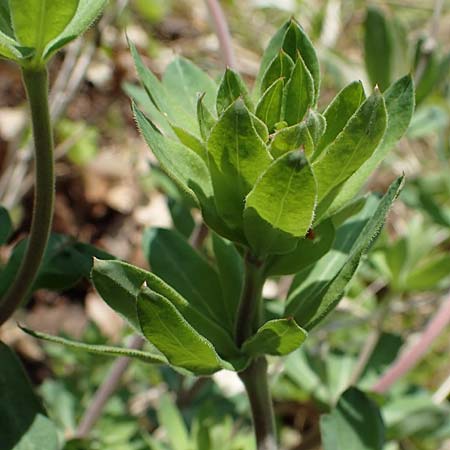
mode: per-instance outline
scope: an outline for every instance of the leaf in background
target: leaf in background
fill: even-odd
[[[288,80],[294,67],[294,63],[292,59],[281,49],[277,55],[276,55],[267,69],[262,80],[261,89],[262,94],[266,92],[277,80],[281,78],[285,80]]]
[[[346,288],[357,269],[361,258],[368,251],[375,241],[381,230],[391,206],[401,190],[404,178],[400,177],[392,183],[388,191],[377,205],[372,202],[367,202],[366,206],[359,216],[355,216],[352,220],[342,226],[337,233],[334,248],[338,252],[329,252],[313,269],[306,277],[301,271],[293,283],[288,298],[285,315],[294,317],[300,326],[308,331],[324,319],[337,305],[343,296]]]
[[[313,104],[316,104],[319,96],[320,84],[320,68],[318,58],[315,50],[311,41],[304,31],[300,24],[295,19],[291,18],[290,23],[285,35],[282,46],[283,49],[295,62],[300,55],[313,79],[314,85],[314,97]]]
[[[270,276],[279,275],[285,275],[297,273],[316,262],[329,251],[333,244],[335,237],[335,229],[332,220],[329,219],[322,222],[318,227],[313,229],[313,238],[306,237],[300,240],[295,250],[289,253],[281,255],[273,255],[269,260],[266,273]]]
[[[315,155],[316,159],[320,154],[329,144],[333,142],[340,132],[343,130],[347,123],[365,99],[364,87],[360,81],[355,81],[342,89],[331,102],[323,114],[326,120],[327,126],[324,134],[320,139]]]
[[[261,176],[248,196],[246,200],[244,215],[244,229],[248,240],[255,251],[259,254],[276,253],[289,251],[295,244],[296,238],[304,236],[312,223],[316,201],[316,182],[310,165],[302,151],[297,150],[287,153],[273,162]]]
[[[233,325],[233,333],[236,314],[239,305],[240,297],[244,282],[244,267],[243,260],[233,243],[224,239],[215,233],[212,233],[212,239],[213,249],[219,274],[223,297]]]
[[[273,134],[272,140],[269,147],[270,152],[275,159],[283,155],[288,151],[297,150],[302,147],[304,150],[307,157],[311,156],[314,150],[314,143],[308,128],[306,121],[301,122],[301,123],[288,127],[282,129]]]
[[[46,333],[35,331],[19,325],[20,328],[26,333],[38,339],[41,339],[50,342],[63,345],[74,350],[77,350],[94,354],[108,356],[124,356],[136,359],[151,364],[167,364],[167,360],[162,356],[156,353],[152,353],[144,351],[127,348],[113,347],[112,346],[87,344],[83,342],[79,342],[57,336],[50,335]]]
[[[387,116],[383,96],[377,91],[364,102],[332,144],[313,162],[313,170],[317,180],[318,188],[318,202],[329,201],[326,197],[330,194],[334,198],[338,192],[332,191],[349,178],[371,156],[381,140],[386,129]]]
[[[14,40],[15,38],[14,31],[12,26],[10,6],[9,1],[0,1],[0,32],[10,38]]]
[[[112,256],[90,245],[77,242],[72,238],[68,236],[53,233],[50,237],[44,257],[37,277],[33,285],[32,292],[39,289],[63,290],[71,287],[81,280],[83,277],[88,278],[92,267],[92,257],[105,258],[110,259]],[[25,253],[28,239],[24,239],[17,244],[6,265],[0,273],[0,294],[5,292],[15,276]]]
[[[169,92],[165,87],[145,65],[134,44],[128,40],[131,54],[133,58],[138,76],[150,99],[160,113],[164,115],[169,121],[172,124],[183,128],[196,136],[200,135],[199,127],[195,115],[191,112],[186,111],[179,103],[179,98],[178,91],[173,92]]]
[[[210,341],[221,355],[228,358],[238,357],[239,353],[233,341],[227,332],[208,317],[202,310],[198,310],[172,288],[154,274],[134,266],[118,261],[105,261],[95,260],[92,275],[92,280],[96,289],[109,306],[124,317],[136,330],[140,330],[136,309],[137,297],[143,284],[146,283],[152,290],[170,301],[189,323]]]
[[[286,85],[285,89],[284,114],[283,120],[287,122],[288,125],[293,125],[299,123],[303,118],[309,108],[313,106],[315,93],[314,88],[314,81],[301,56],[298,56],[290,78]]]
[[[211,343],[194,329],[183,317],[168,299],[144,286],[140,291],[137,302],[137,312],[141,329],[145,337],[160,351],[166,356],[169,362],[175,366],[184,368],[197,374],[211,374],[221,369],[221,362]]]
[[[238,99],[227,109],[211,132],[207,145],[214,189],[215,201],[218,212],[230,226],[241,228],[245,198],[262,172],[270,165],[272,159],[265,146],[255,129],[249,112],[242,100]]]
[[[60,446],[56,427],[47,417],[41,403],[35,395],[25,372],[18,358],[8,346],[0,341],[0,425],[1,447],[6,450],[59,450]]]
[[[174,226],[176,230],[186,238],[189,238],[193,232],[195,228],[195,221],[188,206],[181,200],[175,200],[169,197],[168,200],[168,206],[172,220]]]
[[[178,56],[168,65],[163,75],[162,83],[168,92],[177,93],[178,100],[185,110],[195,115],[197,108],[197,100],[198,94],[204,94],[204,99],[206,107],[211,110],[214,106],[217,87],[214,81],[204,72],[197,66],[185,58]]]
[[[414,110],[414,82],[410,75],[408,75],[394,82],[384,94],[385,103],[387,114],[387,127],[383,138],[371,156],[350,178],[345,184],[340,193],[334,201],[331,209],[336,210],[340,208],[355,196],[366,182],[368,178],[397,142],[405,133],[410,123]]]
[[[165,434],[171,446],[171,450],[192,450],[192,443],[185,423],[182,415],[175,404],[167,393],[164,393],[159,400],[159,406],[157,410],[158,421],[161,427],[165,430]]]
[[[1,206],[0,207],[0,245],[4,245],[7,241],[9,237],[12,232],[12,222],[9,214],[7,209]]]
[[[35,49],[38,57],[44,56],[44,50],[47,44],[54,39],[60,36],[75,15],[78,6],[79,0],[54,0],[51,2],[47,2],[40,0],[9,0],[12,21],[15,35],[19,43],[23,46]]]
[[[218,115],[220,116],[239,98],[241,98],[249,111],[253,111],[254,107],[249,95],[246,85],[238,73],[231,69],[227,68],[220,83],[218,90],[216,102],[216,110]]]
[[[448,126],[450,122],[450,115],[448,111],[441,106],[434,104],[427,105],[424,105],[419,108],[412,118],[410,126],[407,131],[407,137],[414,140],[429,136],[440,132]]]
[[[107,0],[77,0],[78,7],[74,16],[66,28],[51,42],[47,46],[45,50],[45,58],[47,59],[55,52],[72,40],[76,38],[86,31],[99,16],[107,3]],[[60,0],[60,2],[65,4],[66,0]],[[17,0],[16,1],[21,2],[21,0]]]
[[[256,110],[256,116],[266,124],[270,133],[274,130],[276,124],[281,121],[283,100],[284,78],[280,78],[272,84],[263,95],[258,104]]]
[[[269,132],[267,127],[265,123],[255,115],[253,113],[249,113],[253,121],[253,125],[258,134],[263,142],[266,143],[269,139]]]
[[[256,79],[254,89],[255,96],[259,98],[262,94],[261,85],[262,79],[268,67],[272,61],[279,52],[282,46],[283,41],[287,30],[290,25],[290,19],[281,26],[273,36],[265,50],[261,60],[260,67]]]
[[[305,340],[307,336],[307,332],[298,326],[293,318],[289,318],[271,320],[265,323],[257,330],[256,334],[245,341],[242,348],[244,352],[251,356],[256,356],[265,354],[279,356],[284,356],[299,348]]]
[[[205,258],[198,253],[183,237],[173,230],[158,228],[151,228],[144,231],[142,248],[153,273],[164,280],[199,310],[203,312],[232,333],[234,331],[232,318],[222,295],[222,289],[218,274]]]
[[[394,43],[391,26],[384,14],[378,7],[370,6],[367,10],[367,14],[364,26],[364,33],[365,63],[367,72],[372,85],[378,85],[382,92],[389,87],[392,78],[395,54],[394,51]]]
[[[450,255],[443,255],[437,256],[424,263],[408,274],[403,286],[406,291],[418,291],[435,290],[440,287],[442,281],[450,276]]]
[[[328,414],[322,416],[320,422],[322,441],[325,450],[382,450],[385,442],[385,430],[383,420],[378,406],[368,397],[361,391],[353,387],[351,387],[343,393],[334,409]]]

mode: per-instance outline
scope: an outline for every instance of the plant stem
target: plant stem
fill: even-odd
[[[383,329],[385,321],[390,311],[391,296],[383,299],[381,304],[379,305],[380,309],[374,322],[372,330],[362,348],[349,380],[349,386],[357,384],[365,369],[383,333]]]
[[[418,363],[430,349],[433,342],[443,331],[450,323],[450,296],[444,300],[440,308],[431,320],[430,320],[422,333],[411,347],[401,354],[393,364],[382,376],[375,384],[372,389],[376,393],[382,394],[388,391],[393,384],[415,367]]]
[[[259,315],[264,279],[263,270],[264,272],[264,264],[252,255],[251,253],[247,252],[244,259],[245,268],[244,285],[238,309],[236,322],[235,339],[237,346],[240,347],[256,330],[259,324]]]
[[[93,427],[100,417],[106,404],[112,395],[117,389],[124,373],[130,364],[131,358],[127,357],[120,357],[113,364],[105,380],[96,392],[88,408],[85,412],[76,431],[76,437],[80,439],[86,438],[89,434]],[[126,348],[133,349],[141,349],[145,341],[138,335],[133,335],[130,343]]]
[[[244,384],[250,403],[257,446],[257,450],[277,450],[276,437],[276,429],[272,401],[269,389],[267,371],[267,361],[265,357],[261,357],[254,360],[249,367],[239,374],[240,377]]]
[[[252,361],[248,367],[243,371],[239,375],[245,387],[251,408],[254,428],[257,446],[257,450],[277,450],[275,422],[272,401],[268,385],[267,362],[266,357],[258,357]],[[264,274],[264,263],[256,258],[248,251],[244,257],[245,269],[244,285],[237,315],[235,337],[238,348],[256,331],[262,321],[261,313],[262,309],[262,291],[265,279]]]
[[[236,60],[233,48],[231,36],[226,18],[220,4],[219,0],[205,0],[212,20],[214,24],[215,30],[219,43],[224,63],[228,67],[236,69]]]
[[[38,70],[22,69],[23,81],[25,86],[30,107],[35,151],[35,193],[31,229],[25,254],[15,279],[2,299],[0,305],[0,326],[10,317],[30,292],[42,261],[50,233],[53,215],[55,182],[53,151],[53,137],[48,102],[48,76],[46,67]]]

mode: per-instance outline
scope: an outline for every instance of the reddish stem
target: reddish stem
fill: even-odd
[[[415,344],[405,352],[401,354],[393,364],[377,382],[372,389],[373,391],[381,394],[386,392],[395,382],[409,372],[425,355],[430,348],[434,340],[437,338],[450,322],[450,295],[443,303],[433,318],[429,322]]]
[[[236,60],[233,48],[231,36],[225,15],[221,6],[219,0],[205,0],[212,20],[214,24],[215,31],[218,39],[225,65],[231,68],[236,68]]]

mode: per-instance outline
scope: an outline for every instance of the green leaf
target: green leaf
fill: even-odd
[[[19,61],[22,56],[21,52],[16,48],[20,45],[8,36],[0,31],[0,57],[2,57],[14,61]]]
[[[313,168],[318,184],[318,201],[322,202],[329,194],[333,197],[337,196],[336,188],[345,181],[371,156],[381,140],[386,128],[387,116],[383,96],[377,91],[364,102],[339,135],[322,153],[313,163]]]
[[[253,124],[258,134],[263,142],[266,143],[269,139],[269,132],[267,127],[265,123],[255,115],[251,113],[251,117],[253,121]]]
[[[47,417],[41,403],[34,393],[25,371],[17,357],[9,347],[0,341],[0,387],[0,404],[1,416],[0,425],[1,447],[6,450],[60,450],[60,445],[56,427]]]
[[[280,50],[287,30],[290,25],[290,19],[280,27],[271,39],[262,57],[257,77],[255,83],[254,92],[258,98],[263,92],[261,89],[261,84],[263,77],[267,70],[267,69]]]
[[[314,103],[314,81],[301,56],[298,56],[290,78],[286,85],[285,91],[284,114],[284,119],[288,125],[293,125],[298,123],[301,121],[308,110]]]
[[[323,114],[326,120],[327,126],[326,131],[320,139],[315,156],[316,158],[329,144],[333,142],[338,135],[344,128],[347,123],[365,99],[364,87],[360,81],[356,81],[351,83],[339,92],[329,105]]]
[[[410,291],[418,291],[435,290],[441,281],[450,276],[450,255],[440,255],[442,256],[435,257],[409,273],[404,283],[405,290]]]
[[[261,176],[248,196],[246,202],[244,216],[244,227],[247,238],[255,251],[261,254],[270,252],[275,253],[288,251],[293,245],[292,239],[304,236],[310,227],[312,223],[316,201],[316,183],[311,167],[303,153],[297,150],[287,153],[273,162]],[[285,240],[289,242],[286,249]]]
[[[12,222],[7,209],[1,206],[0,207],[0,245],[2,245],[6,243],[12,231]]]
[[[222,238],[213,232],[212,239],[213,249],[219,274],[223,298],[226,306],[228,310],[228,314],[231,318],[231,323],[234,324],[237,311],[244,282],[244,267],[243,260],[233,243]],[[233,330],[234,333],[234,325]]]
[[[10,7],[9,1],[2,0],[0,3],[0,32],[13,40],[15,38],[14,31],[12,27]]]
[[[84,33],[100,15],[106,5],[108,0],[77,0],[78,7],[74,16],[66,28],[51,42],[47,46],[44,57],[48,59],[51,55],[69,42],[75,39]],[[59,0],[59,3],[66,3],[65,0]],[[68,3],[75,1],[71,0]]]
[[[350,178],[345,184],[332,206],[333,210],[339,209],[356,195],[369,177],[391,149],[407,130],[414,111],[414,83],[412,78],[408,75],[396,81],[384,94],[385,103],[388,117],[386,131],[383,138],[372,155]]]
[[[284,78],[280,78],[272,84],[263,95],[258,104],[256,110],[256,116],[266,124],[269,131],[270,132],[274,130],[275,126],[281,119],[283,102],[284,82]]]
[[[294,67],[294,62],[284,51],[280,50],[278,54],[276,55],[267,69],[262,80],[261,89],[262,93],[266,92],[277,80],[281,78],[287,80],[290,78],[292,71]]]
[[[83,278],[88,278],[92,267],[92,257],[95,256],[101,258],[112,258],[110,255],[90,245],[77,242],[69,236],[52,233],[50,237],[42,263],[37,277],[33,285],[31,292],[41,289],[62,290],[72,287]],[[24,256],[28,241],[28,239],[24,239],[17,244],[6,265],[0,273],[0,296],[5,292],[14,278]]]
[[[207,161],[207,151],[205,146],[203,142],[198,138],[192,134],[188,131],[182,128],[175,125],[171,125],[176,135],[180,141],[184,145],[192,150],[205,161]]]
[[[221,116],[238,98],[242,98],[249,111],[253,111],[254,109],[253,104],[251,100],[245,83],[237,72],[230,68],[227,68],[223,76],[218,89],[216,104],[217,115]]]
[[[314,229],[311,237],[306,237],[300,240],[295,250],[289,253],[281,255],[275,255],[270,258],[268,264],[266,271],[267,275],[271,276],[278,275],[286,275],[299,272],[317,261],[329,251],[333,244],[335,236],[335,229],[332,220],[329,219],[322,222],[318,227]]]
[[[308,278],[302,271],[297,275],[301,281],[298,285],[295,279],[289,295],[285,315],[294,317],[302,328],[309,330],[323,320],[336,306],[344,294],[346,288],[357,269],[362,256],[367,253],[380,233],[391,205],[401,190],[404,178],[400,177],[392,183],[388,191],[374,210],[373,202],[367,202],[366,207],[359,217],[355,216],[349,224],[345,223],[338,231],[334,248],[339,251],[329,253],[314,269],[315,273],[310,273]]]
[[[197,117],[202,138],[206,141],[209,137],[210,133],[216,122],[216,120],[210,111],[205,105],[204,101],[205,94],[201,94],[203,95],[198,96],[197,105]]]
[[[267,354],[278,356],[284,356],[299,348],[305,340],[307,336],[307,332],[298,326],[294,319],[290,318],[286,318],[268,321],[257,330],[256,334],[245,341],[242,348],[244,352],[251,356],[255,356]]]
[[[166,356],[170,364],[184,368],[197,374],[211,374],[221,369],[221,362],[211,343],[194,329],[183,317],[168,299],[145,286],[139,292],[137,304],[137,312],[141,328],[144,335],[154,346]]]
[[[313,79],[314,85],[314,99],[313,104],[316,104],[319,96],[320,84],[320,69],[317,55],[313,45],[301,26],[296,20],[292,18],[286,32],[282,46],[283,49],[295,62],[300,55]]]
[[[321,137],[324,133],[327,127],[327,123],[323,115],[314,110],[310,109],[307,114],[305,121],[307,127],[312,139],[316,147]],[[315,158],[315,155],[312,156]]]
[[[124,91],[132,101],[134,103],[138,105],[139,107],[153,123],[157,125],[158,129],[165,135],[169,137],[177,137],[172,127],[167,118],[160,112],[151,99],[144,88],[128,83],[124,83],[122,87]]]
[[[146,363],[155,364],[167,364],[167,360],[162,356],[156,353],[152,353],[135,349],[115,347],[103,345],[93,345],[75,341],[57,336],[55,336],[33,330],[20,326],[21,330],[37,339],[41,339],[50,342],[63,345],[74,350],[86,352],[99,355],[112,356],[124,356],[140,360]]]
[[[270,165],[272,159],[265,146],[255,129],[249,112],[242,100],[238,99],[225,111],[212,131],[207,143],[216,205],[219,213],[230,226],[240,228],[242,223],[242,216],[245,198],[262,172]]]
[[[364,35],[365,63],[367,72],[372,85],[378,85],[383,92],[390,84],[393,72],[395,54],[393,36],[388,21],[380,9],[372,6],[367,9],[367,14],[365,22]]]
[[[211,110],[214,106],[214,102],[216,95],[217,87],[215,83],[209,76],[193,63],[183,57],[177,56],[168,66],[163,74],[162,83],[167,91],[177,95],[179,103],[190,113],[196,113],[197,107],[197,100],[198,94],[203,94],[206,107]]]
[[[154,123],[152,122],[133,104],[132,106],[138,128],[152,152],[157,159],[161,168],[167,175],[186,196],[192,200],[194,204],[198,204],[200,199],[206,199],[212,195],[212,186],[208,170],[206,164],[203,160],[197,153],[180,142],[171,139],[161,134]]]
[[[76,13],[78,5],[78,0],[55,0],[51,1],[41,0],[9,0],[12,21],[16,38],[22,46],[36,49],[36,53],[38,58],[42,57],[47,44],[60,35],[70,22]]]
[[[198,124],[195,115],[191,112],[187,111],[180,105],[179,98],[175,92],[169,92],[161,82],[156,77],[144,64],[134,44],[130,41],[128,41],[130,49],[135,65],[138,76],[150,99],[160,113],[164,115],[172,125],[176,125],[184,129],[197,136],[199,132]]]
[[[109,306],[124,317],[136,330],[140,330],[136,309],[137,296],[144,282],[152,290],[170,301],[190,324],[213,343],[219,353],[228,359],[239,356],[237,348],[228,333],[207,316],[203,310],[198,310],[177,292],[157,276],[147,271],[119,261],[105,261],[95,260],[92,275],[92,280],[98,292]]]
[[[172,450],[190,450],[192,443],[189,436],[187,427],[180,412],[171,398],[168,393],[164,393],[159,400],[159,406],[157,410],[158,422],[164,429]]]
[[[292,150],[296,150],[302,147],[304,150],[307,157],[311,156],[314,150],[314,143],[308,128],[307,121],[300,122],[301,123],[288,127],[282,129],[273,134],[272,140],[269,147],[270,152],[274,158],[277,158]]]
[[[323,445],[325,450],[383,450],[385,441],[385,431],[382,417],[379,409],[377,405],[361,391],[353,387],[346,390],[341,396],[336,407],[328,414],[321,417],[320,424]]]
[[[194,231],[196,225],[190,209],[188,205],[180,199],[175,200],[175,199],[168,197],[168,206],[174,227],[177,231],[185,237],[188,238],[191,236]]]
[[[222,289],[218,274],[205,258],[192,248],[186,240],[175,231],[161,228],[151,228],[144,231],[143,242],[143,250],[152,271],[170,285],[190,303],[226,329],[232,333],[234,331],[232,318],[222,295]]]

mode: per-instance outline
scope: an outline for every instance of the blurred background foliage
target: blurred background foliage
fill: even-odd
[[[222,2],[233,36],[239,71],[252,84],[263,48],[272,34],[290,14],[296,16],[318,48],[322,70],[321,102],[326,103],[350,81],[361,78],[368,93],[377,83],[382,90],[400,75],[413,72],[417,90],[417,108],[407,135],[367,183],[373,190],[383,192],[393,178],[404,172],[408,178],[402,196],[396,203],[384,232],[364,263],[345,298],[311,340],[272,369],[276,410],[283,449],[300,450],[320,448],[318,417],[329,410],[354,378],[361,352],[370,335],[376,334],[374,351],[358,380],[359,387],[369,388],[398,355],[402,347],[410,345],[443,300],[450,285],[450,2],[414,0],[376,1],[350,0],[227,0]],[[113,0],[100,23],[84,38],[72,44],[53,61],[53,111],[56,122],[57,192],[54,232],[68,234],[136,264],[146,266],[140,243],[143,229],[154,226],[174,226],[186,236],[190,235],[198,217],[189,210],[190,206],[166,176],[162,174],[137,133],[125,91],[133,93],[136,78],[126,42],[125,32],[146,57],[146,64],[160,74],[176,53],[184,55],[217,78],[223,66],[218,44],[203,0]],[[133,362],[88,441],[73,439],[79,419],[110,368],[111,359],[76,352],[51,344],[37,343],[10,323],[1,331],[1,338],[17,350],[45,402],[67,450],[254,450],[242,387],[234,376],[223,372],[210,379],[195,380],[168,369],[152,368]],[[450,375],[450,329],[445,330],[424,360],[380,400],[389,442],[384,450],[444,450],[450,448],[450,406],[444,384]],[[30,222],[31,172],[23,95],[18,72],[9,63],[0,62],[0,201],[9,211],[13,224],[2,238],[1,261],[6,262],[16,242],[24,235]],[[19,319],[31,327],[96,344],[124,341],[129,330],[102,302],[81,273],[56,294],[43,282],[27,309],[19,312]],[[264,287],[267,298],[281,301],[287,295],[284,278],[272,280]],[[85,261],[93,251],[71,242],[69,251]],[[49,260],[48,270],[65,271],[57,259]]]

